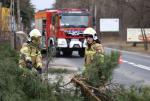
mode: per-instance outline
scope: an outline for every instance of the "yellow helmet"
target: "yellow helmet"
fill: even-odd
[[[37,29],[33,29],[29,34],[30,38],[35,37],[41,37],[42,36],[39,30]]]
[[[86,28],[83,32],[83,35],[86,36],[87,35],[91,35],[92,36],[94,40],[98,39],[96,33],[95,29],[94,29],[90,27]]]

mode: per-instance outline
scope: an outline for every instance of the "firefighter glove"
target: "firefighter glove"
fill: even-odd
[[[43,68],[39,67],[35,69],[37,70],[39,74],[42,74],[42,69]]]
[[[27,60],[26,64],[27,68],[31,70],[32,68],[32,62],[28,60]]]

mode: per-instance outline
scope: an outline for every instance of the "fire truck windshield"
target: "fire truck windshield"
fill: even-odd
[[[60,22],[61,26],[61,27],[70,28],[74,27],[77,28],[86,28],[88,26],[89,20],[89,16],[87,15],[62,15],[61,18]]]

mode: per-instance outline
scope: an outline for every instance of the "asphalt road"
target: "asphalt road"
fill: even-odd
[[[141,54],[139,53],[130,52],[124,51],[120,51],[122,55],[121,56],[121,63],[118,67],[114,72],[114,79],[112,79],[116,82],[120,82],[119,83],[124,85],[127,86],[135,85],[137,86],[146,85],[150,85],[150,56]],[[110,51],[115,49],[108,48],[105,48],[106,51]]]
[[[65,57],[62,55],[58,56],[60,57],[55,57],[49,65],[53,67],[53,66],[58,67],[65,68],[77,71],[82,68],[83,68],[84,62],[84,58],[79,56],[77,52],[75,52],[77,51],[73,52],[73,55],[69,57]]]
[[[150,56],[148,56],[136,53],[131,52],[121,51],[122,55],[122,63],[117,67],[119,68],[115,69],[113,78],[113,82],[125,85],[126,86],[137,85],[135,86],[146,85],[150,85]],[[54,58],[54,59],[50,64],[50,66],[65,67],[66,67],[78,70],[78,69],[83,67],[84,62],[84,58],[79,57],[77,53],[78,52],[74,52],[72,56],[73,57],[64,57],[62,56]],[[106,53],[107,52],[109,52],[113,49],[109,48],[105,48]]]

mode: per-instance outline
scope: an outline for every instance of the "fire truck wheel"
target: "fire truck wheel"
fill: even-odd
[[[56,50],[55,56],[58,57],[60,56],[60,51],[58,50]]]
[[[84,57],[85,53],[85,51],[83,50],[79,50],[78,53],[80,56],[80,57]]]
[[[66,56],[71,56],[72,55],[72,51],[63,51],[63,55]]]

